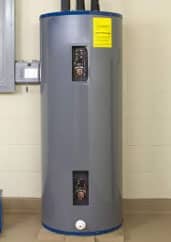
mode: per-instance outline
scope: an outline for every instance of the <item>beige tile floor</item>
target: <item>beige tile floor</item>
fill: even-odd
[[[126,242],[171,242],[171,215],[145,215],[139,214],[141,215],[129,215],[125,216],[125,236]],[[38,236],[40,229],[40,219],[38,215],[20,214],[21,215],[11,214],[6,214],[4,220],[4,231],[3,235],[0,235],[0,242],[38,242]]]

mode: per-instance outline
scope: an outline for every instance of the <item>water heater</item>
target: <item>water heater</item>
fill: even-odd
[[[121,96],[122,86],[122,16],[116,13],[99,11],[92,3],[92,11],[85,11],[83,5],[77,5],[77,11],[69,11],[69,3],[64,2],[63,11],[45,14],[40,17],[41,29],[41,72],[42,130],[43,185],[42,210],[42,223],[45,228],[54,232],[69,235],[96,235],[110,232],[120,227],[122,222],[121,203],[121,148],[122,136],[121,132],[122,124],[122,100]]]

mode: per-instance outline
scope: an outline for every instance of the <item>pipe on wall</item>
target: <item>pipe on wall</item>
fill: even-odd
[[[100,11],[100,5],[99,0],[91,0],[91,10],[94,11]]]
[[[76,9],[79,10],[85,10],[85,1],[83,0],[77,0],[76,4],[77,2]]]
[[[61,0],[61,10],[63,11],[67,11],[68,10],[69,12],[70,8],[70,0]]]

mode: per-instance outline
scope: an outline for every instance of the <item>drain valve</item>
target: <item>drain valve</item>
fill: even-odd
[[[80,231],[82,231],[86,229],[86,225],[85,221],[82,220],[78,220],[75,224],[76,229]]]

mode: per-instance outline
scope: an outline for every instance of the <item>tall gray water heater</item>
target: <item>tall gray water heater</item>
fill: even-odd
[[[83,11],[65,11],[45,14],[40,17],[41,27],[41,78],[42,118],[43,188],[42,223],[45,228],[54,232],[69,235],[95,235],[110,232],[120,227],[122,222],[121,203],[121,135],[122,121],[121,117],[122,105],[121,99],[122,79],[122,16],[116,13],[96,11]]]

